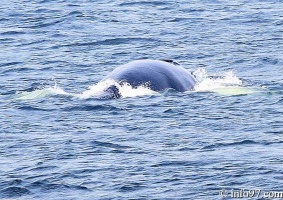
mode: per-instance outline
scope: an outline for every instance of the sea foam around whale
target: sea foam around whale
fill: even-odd
[[[82,92],[77,94],[64,91],[57,83],[53,86],[35,89],[34,91],[24,92],[26,91],[17,93],[15,99],[21,100],[25,100],[41,98],[57,95],[64,96],[69,96],[75,98],[81,99],[96,98],[100,99],[105,94],[104,90],[108,88],[109,86],[114,85],[119,89],[122,98],[135,97],[149,95],[155,95],[160,94],[152,90],[146,86],[142,86],[135,88],[128,84],[121,85],[110,79],[102,81],[88,87],[88,89]],[[193,91],[189,91],[186,93],[197,92],[212,92],[217,93],[221,95],[243,95],[262,91],[262,88],[256,87],[245,86],[244,82],[232,71],[223,72],[216,75],[211,75],[203,68],[197,68],[193,73],[196,78],[197,83]]]

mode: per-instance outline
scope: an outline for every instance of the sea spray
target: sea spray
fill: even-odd
[[[213,76],[209,75],[207,71],[203,68],[200,68],[196,70],[192,73],[196,76],[197,83],[194,89],[195,92],[213,92],[217,93],[221,95],[229,95],[227,96],[240,95],[249,94],[258,91],[258,89],[250,87],[246,87],[243,85],[243,81],[238,78],[233,71],[223,72],[222,74]]]

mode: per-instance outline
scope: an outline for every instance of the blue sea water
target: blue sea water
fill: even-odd
[[[283,106],[283,80],[283,2],[279,0],[234,0],[164,1],[80,0],[41,0],[27,1],[3,0],[0,6],[0,193],[0,199],[174,199],[231,199],[234,191],[252,191],[260,188],[259,198],[264,198],[264,192],[283,192]],[[208,74],[193,92],[181,93],[170,91],[157,94],[125,87],[125,98],[111,100],[92,98],[98,83],[104,76],[118,66],[133,60],[146,59],[173,59],[191,71],[204,71]],[[212,79],[208,76],[221,77]]]

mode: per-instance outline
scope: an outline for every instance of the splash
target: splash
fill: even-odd
[[[147,87],[145,86],[140,86],[136,88],[134,88],[130,85],[128,84],[124,84],[120,85],[120,84],[111,79],[107,79],[96,84],[89,86],[89,88],[85,91],[79,94],[70,93],[66,92],[58,86],[56,82],[54,86],[52,87],[48,87],[41,89],[37,89],[33,91],[29,92],[21,92],[17,93],[14,99],[17,100],[29,100],[43,98],[50,96],[59,95],[69,96],[73,98],[82,99],[87,99],[92,98],[103,99],[107,98],[107,93],[104,91],[108,88],[113,85],[117,87],[118,88],[121,95],[121,98],[136,97],[141,96],[158,94],[157,92],[153,91]]]
[[[122,98],[133,97],[141,96],[158,94],[157,92],[153,91],[147,87],[145,86],[140,86],[136,88],[134,88],[129,84],[126,83],[121,85],[113,80],[111,79],[107,79],[105,80],[100,82],[96,84],[91,86],[85,92],[81,93],[83,94],[75,95],[79,98],[85,99],[95,97],[99,97],[104,95],[106,89],[113,85],[117,87],[118,88]]]
[[[37,89],[33,91],[29,92],[23,92],[17,93],[15,98],[13,99],[20,100],[29,100],[42,98],[53,95],[72,95],[66,92],[62,89],[56,85],[53,87],[49,87],[41,89]]]
[[[209,76],[207,72],[204,68],[200,68],[193,72],[194,76],[195,75],[197,83],[194,89],[195,92],[213,92],[217,93],[221,95],[229,95],[227,96],[235,95],[239,95],[250,94],[258,91],[257,90],[257,89],[251,87],[247,87],[243,86],[243,82],[235,75],[233,71],[224,72],[223,76]]]
[[[76,95],[77,98],[86,99],[93,97],[97,97],[102,95],[104,94],[104,90],[111,86],[112,85],[114,85],[118,87],[118,85],[114,80],[108,79],[107,80],[99,82],[98,83],[91,86],[89,86],[88,90],[84,91],[83,93],[79,94]]]
[[[159,92],[155,92],[145,85],[134,88],[129,84],[120,84],[111,79],[107,79],[90,86],[87,90],[79,94],[67,93],[57,85],[56,81],[54,87],[48,87],[41,89],[37,89],[33,91],[29,92],[25,92],[17,93],[15,99],[20,100],[28,100],[42,98],[50,96],[58,95],[62,95],[69,96],[74,98],[83,99],[95,98],[99,99],[107,97],[106,89],[113,85],[117,87],[119,91],[122,98],[135,97],[149,95],[155,95]],[[235,95],[240,95],[249,94],[262,91],[262,88],[248,87],[244,86],[242,81],[232,71],[221,73],[224,75],[210,76],[204,68],[199,68],[192,73],[196,78],[197,83],[195,87],[193,92],[214,92],[219,94],[228,96]]]

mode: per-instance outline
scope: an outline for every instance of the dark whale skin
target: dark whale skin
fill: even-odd
[[[160,92],[170,88],[180,92],[188,91],[193,89],[196,83],[195,79],[191,73],[181,66],[176,64],[164,61],[158,60],[137,60],[128,63],[119,67],[115,69],[104,78],[104,80],[108,79],[112,79],[121,84],[128,83],[134,88],[138,87],[143,85],[148,87],[152,90]]]

